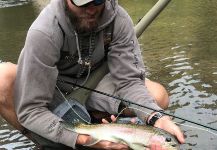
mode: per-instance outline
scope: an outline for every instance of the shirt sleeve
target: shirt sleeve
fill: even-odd
[[[49,103],[52,103],[58,72],[56,64],[59,58],[59,49],[53,40],[47,34],[35,29],[30,29],[27,35],[25,44],[18,61],[18,68],[17,75],[15,83],[15,91],[14,95],[15,103],[15,109],[19,120],[22,125],[28,129],[48,139],[57,143],[61,143],[68,146],[75,148],[75,145],[78,134],[67,130],[61,126],[59,122],[61,119],[54,114],[48,109]]]
[[[140,49],[139,46],[138,40],[136,37],[135,32],[133,26],[133,22],[127,14],[123,15],[123,14],[117,17],[115,21],[113,36],[113,39],[109,49],[108,58],[108,63],[109,69],[115,84],[117,92],[117,95],[132,102],[158,110],[162,110],[155,102],[154,98],[150,94],[147,89],[145,85],[145,71]],[[138,117],[143,120],[147,118],[147,113],[151,113],[153,111],[146,108],[135,105],[129,105],[135,108],[134,110]]]

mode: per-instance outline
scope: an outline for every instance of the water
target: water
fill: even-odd
[[[42,3],[36,3],[34,0],[33,2],[21,0],[8,0],[6,1],[0,0],[0,61],[10,61],[16,63],[21,49],[22,49],[24,42],[26,34],[28,28],[31,24],[34,19],[38,14],[42,6]],[[35,147],[34,143],[33,143],[23,136],[16,130],[10,126],[7,122],[0,117],[0,149],[15,150],[13,149],[22,150],[34,149]],[[43,3],[47,1],[48,0],[42,0]]]
[[[11,7],[22,5],[26,4],[27,2],[28,4],[28,0],[1,0],[0,3],[0,8]]]
[[[0,122],[0,149],[3,150],[12,150],[16,149],[23,150],[34,149],[35,145],[25,137],[21,134],[20,135],[19,131],[15,130],[2,119]]]
[[[167,112],[184,118],[211,126],[217,128],[217,78],[217,50],[216,37],[217,33],[216,22],[217,24],[216,14],[217,2],[213,0],[196,1],[183,0],[181,1],[172,1],[167,8],[152,25],[148,29],[143,35],[140,41],[143,50],[144,60],[148,70],[150,79],[162,82],[169,92],[171,101],[170,106]],[[210,149],[214,150],[217,149],[217,137],[207,132],[187,127],[180,126],[184,131],[186,138],[186,143],[180,147],[183,149],[199,149],[203,150]],[[139,9],[142,5],[132,1],[124,4],[128,6],[132,13],[137,12],[136,15],[142,13],[143,9]],[[187,125],[197,126],[178,120],[174,121],[185,123],[183,124]],[[139,19],[139,17],[135,17],[134,22]]]
[[[169,92],[171,101],[170,106],[167,112],[172,114],[216,128],[217,126],[217,49],[217,30],[216,26],[217,22],[217,4],[216,0],[205,0],[201,1],[185,0],[179,1],[172,1],[168,6],[144,33],[140,40],[144,60],[148,73],[148,77],[163,84]],[[0,60],[16,62],[19,53],[23,45],[27,29],[38,13],[38,8],[32,3],[23,3],[23,1],[18,1],[23,5],[12,7],[0,8]],[[186,144],[181,145],[181,149],[208,150],[217,150],[217,137],[205,131],[200,130],[183,126],[180,126],[186,137]],[[0,143],[4,143],[0,148],[11,149],[21,149],[23,148],[30,149],[34,146],[21,136],[17,131],[12,128],[4,121],[0,119]],[[130,0],[132,1],[118,0],[128,11],[133,18],[135,23],[152,7],[158,0],[145,0],[147,1]],[[174,121],[197,127],[198,126],[175,119]],[[3,1],[0,1],[0,7],[1,5]]]

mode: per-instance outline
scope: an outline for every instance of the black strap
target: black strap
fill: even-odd
[[[61,49],[62,50],[64,45],[65,37],[66,33],[65,35],[65,32],[59,22],[58,23],[58,24],[62,32],[63,36],[63,43]]]
[[[147,125],[154,126],[155,122],[159,119],[164,116],[162,113],[159,112],[155,112],[157,113],[153,115],[149,120],[147,118],[146,123]]]
[[[108,53],[109,51],[109,47],[111,42],[113,38],[114,23],[115,20],[113,20],[110,25],[106,28],[104,30],[104,38],[103,36],[104,40],[104,51],[105,49],[104,54],[105,54],[104,57],[105,55],[104,59],[107,60]]]

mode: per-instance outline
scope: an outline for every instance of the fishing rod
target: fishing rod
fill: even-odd
[[[134,28],[137,37],[140,37],[141,35],[145,30],[154,20],[163,10],[169,3],[172,0],[159,0],[145,15],[138,23]]]
[[[207,128],[207,129],[211,129],[212,130],[217,131],[217,129],[203,124],[201,124],[197,122],[186,119],[178,116],[167,113],[160,110],[157,110],[150,107],[139,104],[136,103],[126,99],[116,96],[100,91],[94,89],[79,85],[78,84],[66,81],[64,81],[64,82],[80,88],[93,92],[103,95],[114,98],[115,99],[122,101],[120,102],[125,102],[129,104],[131,104],[141,107],[154,111],[162,113],[162,114],[166,115],[182,120],[196,125]]]

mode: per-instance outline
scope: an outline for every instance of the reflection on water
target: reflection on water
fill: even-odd
[[[0,149],[14,150],[15,149],[21,149],[23,150],[32,149],[34,148],[34,144],[21,134],[16,130],[14,130],[7,124],[5,123],[7,122],[1,122],[0,129],[1,129],[0,132]]]
[[[28,3],[28,0],[0,0],[0,8],[9,7],[11,7],[21,5]]]
[[[187,119],[214,127],[217,127],[217,49],[217,17],[217,4],[216,0],[191,1],[187,0],[172,1],[159,17],[153,23],[146,31],[140,39],[141,46],[148,73],[148,77],[153,80],[160,82],[166,87],[169,92],[171,101],[170,106],[167,112]],[[16,62],[18,55],[23,44],[27,28],[36,16],[38,11],[33,5],[28,3],[28,5],[0,9],[0,60],[11,61]],[[208,149],[213,150],[217,150],[217,136],[206,131],[180,125],[186,137],[186,144],[182,145],[180,149],[188,149],[203,150]],[[0,118],[0,142],[4,144],[1,148],[23,147],[31,149],[32,145],[25,140],[19,133],[8,126],[5,122],[2,123]],[[145,13],[152,6],[158,1],[156,0],[148,0],[144,2],[133,0],[132,1],[118,0],[128,11],[136,23]],[[185,125],[190,125],[198,128],[198,126],[175,119],[174,121],[181,123]]]
[[[209,76],[209,79],[204,78],[204,74],[210,73],[211,69],[207,70],[201,68],[201,63],[206,63],[202,60],[192,61],[195,56],[191,56],[194,49],[198,49],[197,45],[192,44],[188,44],[183,46],[176,46],[171,48],[172,55],[161,60],[164,64],[170,64],[163,67],[169,74],[172,80],[168,80],[168,84],[170,91],[171,96],[170,97],[172,101],[169,110],[175,114],[181,116],[190,120],[194,121],[214,127],[216,127],[217,116],[217,106],[216,104],[217,96],[215,92],[216,88],[216,84],[212,80],[211,76]],[[183,148],[187,148],[191,147],[195,149],[207,149],[207,147],[213,150],[217,148],[216,140],[217,138],[217,134],[213,135],[207,132],[191,128],[181,126],[185,133],[187,140],[185,145],[183,145]],[[216,63],[211,64],[207,63],[205,64],[210,64],[206,67],[211,67],[216,66]]]
[[[4,61],[9,61],[16,62],[20,51],[22,49],[26,34],[27,30],[31,24],[31,23],[37,15],[37,11],[32,4],[33,3],[29,3],[24,5],[14,7],[0,8],[0,59]]]

